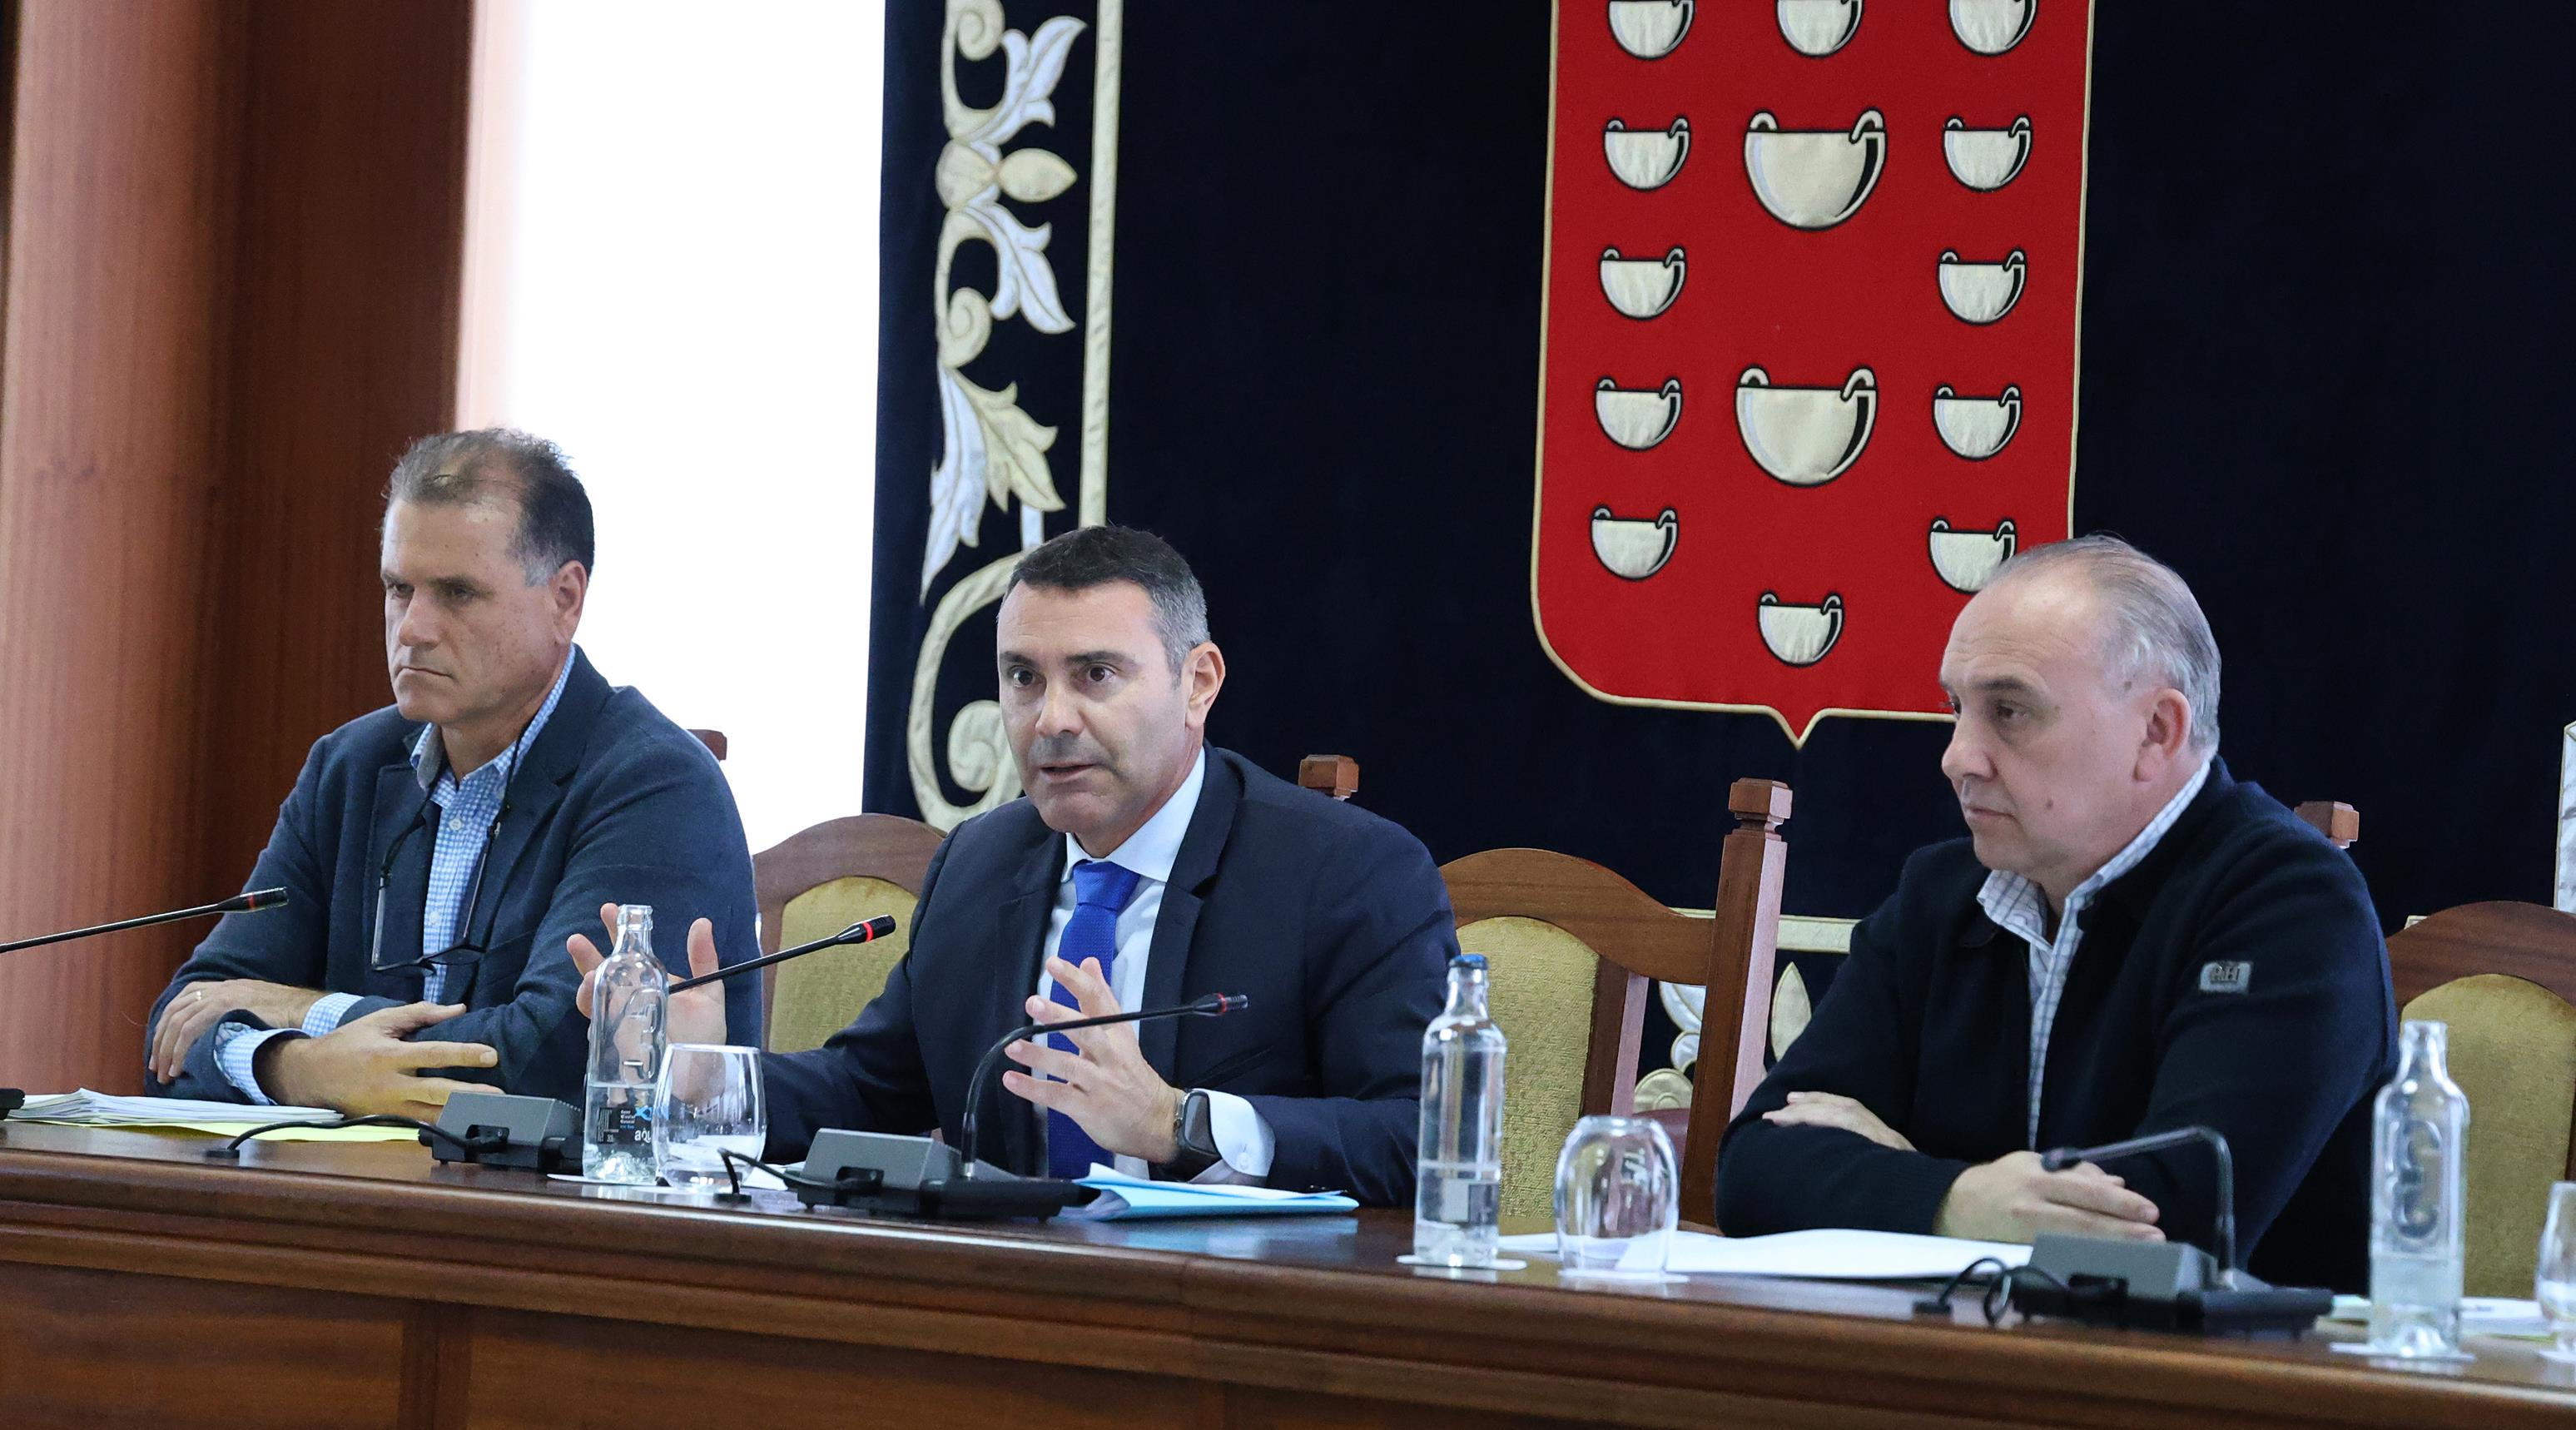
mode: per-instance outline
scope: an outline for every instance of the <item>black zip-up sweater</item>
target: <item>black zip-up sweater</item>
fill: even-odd
[[[2371,1100],[2394,1070],[2395,1021],[2386,951],[2366,888],[2351,860],[2254,784],[2234,782],[2218,761],[2200,793],[2139,865],[2104,888],[2088,907],[2047,1050],[2038,1148],[2093,1145],[2200,1123],[2224,1133],[2233,1151],[2239,1258],[2273,1284],[2366,1288]],[[1716,1218],[1734,1236],[1833,1226],[1926,1233],[1960,1172],[2026,1146],[2030,1016],[2027,945],[1986,917],[1975,897],[1988,874],[1963,838],[1921,850],[1909,860],[1894,896],[1855,929],[1850,953],[1813,1020],[1731,1124],[1720,1156]],[[2210,1153],[2196,1146],[2106,1166],[2158,1205],[2167,1236],[2210,1248],[2216,1199]],[[1854,1097],[1920,1150],[1889,1150],[1841,1129],[1777,1126],[1759,1120],[1797,1090]]]

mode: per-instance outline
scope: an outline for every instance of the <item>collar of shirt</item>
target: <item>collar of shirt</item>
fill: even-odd
[[[1168,883],[1204,785],[1206,755],[1202,747],[1187,778],[1169,799],[1118,847],[1101,858],[1129,870],[1155,884]],[[1092,859],[1072,834],[1063,835],[1067,855],[1059,884],[1070,884],[1074,865]]]
[[[2141,863],[2179,819],[2206,783],[2214,757],[2206,757],[2193,777],[2124,848],[2070,892],[2057,924],[2061,937],[2100,890]],[[2047,932],[2045,893],[2034,882],[2015,872],[1993,870],[1979,890],[1978,901],[1990,920],[2035,948],[2046,950],[2055,942]]]
[[[424,726],[411,751],[415,778],[443,809],[460,788],[476,791],[507,786],[517,760],[533,747],[562,699],[578,649],[576,645],[565,661],[543,705],[507,751],[459,780],[447,763],[443,743],[438,739],[436,726]]]

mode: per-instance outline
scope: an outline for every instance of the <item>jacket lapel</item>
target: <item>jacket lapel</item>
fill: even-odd
[[[475,913],[476,928],[457,930],[457,936],[486,948],[533,933],[552,902],[554,890],[516,887],[511,876],[561,802],[611,691],[583,654],[576,650],[573,669],[556,709],[512,776],[486,854],[481,907]]]
[[[1210,748],[1199,800],[1163,894],[1150,946],[1141,1007],[1161,1008],[1181,1001],[1195,931],[1208,887],[1213,881],[1243,795],[1242,775],[1221,752]],[[1169,1083],[1177,1077],[1174,1066],[1179,1019],[1166,1018],[1137,1024],[1139,1049],[1151,1067]]]
[[[1036,989],[1057,886],[1062,876],[1063,835],[1039,826],[1042,836],[1024,857],[1014,883],[1014,893],[999,904],[996,946],[999,954],[983,1028],[976,1036],[974,1054],[980,1056],[993,1040],[1030,1021],[1023,1003]],[[1032,1173],[1044,1171],[1037,1150],[1038,1109],[1003,1089],[998,1073],[988,1082],[985,1105],[978,1119],[991,1118],[985,1125],[1001,1133],[1001,1157],[987,1157],[1001,1166]]]
[[[376,782],[367,861],[364,867],[358,950],[359,985],[367,995],[409,1002],[420,994],[423,979],[416,969],[380,974],[374,966],[379,947],[388,963],[418,956],[429,852],[434,836],[434,808],[428,808],[412,762],[407,761],[381,767]],[[385,925],[379,937],[377,922],[380,914]]]

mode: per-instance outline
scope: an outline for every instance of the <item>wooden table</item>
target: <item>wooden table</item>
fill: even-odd
[[[1101,1426],[1780,1425],[1807,1426],[2345,1424],[2399,1426],[2576,1425],[2576,1375],[2518,1343],[2478,1342],[2475,1363],[2436,1375],[2386,1368],[2306,1342],[2223,1342],[1912,1315],[1915,1289],[1743,1279],[1595,1291],[1560,1282],[1545,1261],[1505,1273],[1425,1273],[1395,1265],[1410,1224],[1394,1214],[1274,1220],[937,1227],[774,1205],[734,1211],[435,1162],[412,1144],[261,1144],[237,1166],[203,1160],[204,1139],[0,1122],[0,1426],[173,1426],[956,1425]]]

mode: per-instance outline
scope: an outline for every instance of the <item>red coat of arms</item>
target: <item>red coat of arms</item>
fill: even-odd
[[[2070,522],[2090,19],[2087,0],[1561,0],[1557,10],[1532,594],[1541,641],[1568,676],[1607,701],[1768,712],[1801,742],[1821,714],[1938,715],[1937,657],[1957,610],[2017,548],[2064,538]]]

